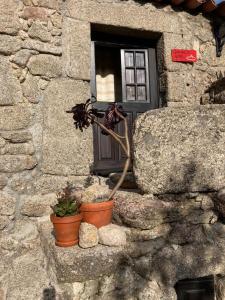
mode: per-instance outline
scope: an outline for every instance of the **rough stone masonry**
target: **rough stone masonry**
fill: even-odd
[[[217,197],[217,191],[223,187],[224,177],[224,104],[203,108],[200,103],[206,103],[210,97],[205,92],[217,78],[217,73],[225,71],[225,53],[218,59],[215,54],[215,43],[209,19],[200,14],[193,15],[182,9],[175,10],[169,5],[159,5],[146,1],[98,0],[0,0],[0,7],[0,229],[0,299],[14,300],[61,299],[118,299],[141,300],[176,299],[174,284],[181,279],[220,274],[225,276],[223,253],[225,245],[224,238],[224,226],[221,222],[224,196]],[[91,24],[97,24],[103,28],[108,25],[115,30],[125,29],[160,35],[157,48],[160,95],[165,98],[168,107],[141,116],[136,123],[135,173],[140,187],[146,195],[120,193],[116,202],[114,222],[124,227],[127,235],[127,246],[113,248],[100,245],[92,249],[55,249],[49,222],[50,205],[55,201],[54,193],[64,186],[68,180],[79,186],[86,186],[100,180],[90,174],[93,161],[93,144],[91,128],[84,135],[74,130],[72,122],[64,112],[72,106],[88,98],[90,94],[91,38]],[[171,48],[197,49],[199,62],[193,64],[171,63]]]

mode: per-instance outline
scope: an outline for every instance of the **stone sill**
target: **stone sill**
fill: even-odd
[[[59,247],[55,246],[55,241],[54,237],[52,233],[52,224],[48,222],[42,223],[39,227],[43,250],[44,250],[45,254],[48,259],[51,266],[55,268],[57,278],[59,282],[67,283],[74,282],[80,282],[97,278],[105,275],[109,275],[115,272],[120,264],[121,264],[126,255],[127,250],[123,247],[110,247],[101,245],[97,245],[96,247],[85,249],[80,248],[78,245],[72,247],[64,248]]]

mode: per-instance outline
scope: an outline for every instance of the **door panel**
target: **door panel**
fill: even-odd
[[[154,109],[159,107],[159,102],[157,90],[156,61],[155,49],[151,48],[146,48],[140,49],[136,46],[122,49],[118,44],[118,48],[113,43],[113,51],[109,46],[100,44],[96,47],[91,46],[93,51],[99,51],[98,55],[93,52],[92,61],[95,61],[95,75],[92,75],[92,90],[98,100],[97,90],[101,90],[101,95],[100,100],[93,105],[101,111],[105,111],[110,103],[107,98],[109,91],[109,85],[101,86],[102,82],[106,80],[105,74],[113,74],[115,91],[120,91],[120,93],[115,93],[115,100],[122,105],[124,110],[127,114],[127,118],[129,129],[129,136],[131,144],[131,156],[133,152],[132,147],[133,125],[136,117],[147,110]],[[106,174],[123,170],[124,162],[126,158],[125,154],[118,143],[113,140],[110,136],[105,136],[101,134],[101,130],[94,124],[94,169],[97,174]],[[123,136],[123,121],[117,125],[116,132]],[[109,65],[105,65],[108,56],[112,58]],[[108,52],[107,57],[103,55],[105,50]],[[118,74],[118,66],[120,69],[120,77]],[[96,90],[96,85],[100,87]]]

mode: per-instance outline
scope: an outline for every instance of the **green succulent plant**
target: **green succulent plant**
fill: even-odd
[[[74,189],[71,183],[67,183],[67,185],[62,191],[62,192],[57,193],[57,199],[58,203],[55,205],[50,207],[52,208],[55,215],[59,217],[70,216],[75,215],[79,213],[80,203],[80,202],[73,194]]]

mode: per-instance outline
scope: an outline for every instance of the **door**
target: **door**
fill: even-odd
[[[133,125],[137,116],[145,111],[159,107],[157,80],[156,61],[155,48],[140,48],[136,46],[124,48],[125,45],[111,45],[102,43],[93,45],[95,52],[94,58],[95,64],[94,86],[93,90],[98,101],[93,105],[102,111],[106,110],[109,104],[113,102],[121,103],[127,115],[131,145],[132,146]],[[94,169],[97,174],[105,174],[122,170],[125,158],[123,151],[117,143],[109,136],[105,136],[101,134],[101,130],[96,125],[94,128],[94,158],[95,156]],[[116,129],[117,133],[123,134],[123,124],[120,122]]]

